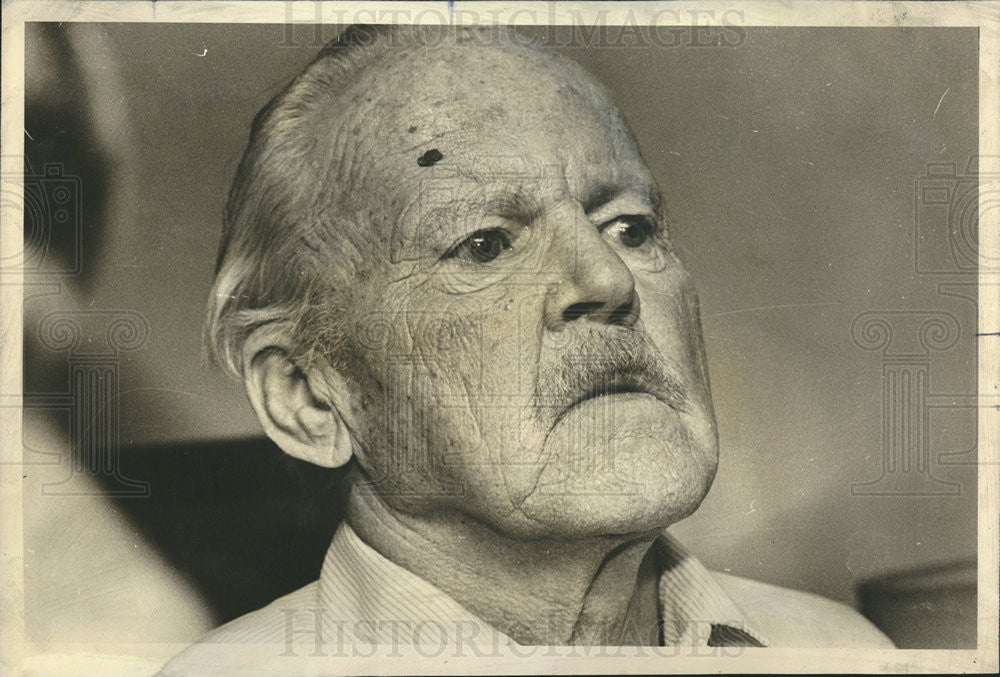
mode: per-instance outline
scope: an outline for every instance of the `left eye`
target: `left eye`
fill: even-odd
[[[648,217],[639,215],[633,216],[621,216],[603,225],[600,230],[617,237],[625,247],[634,248],[642,247],[654,234],[655,226],[652,220]]]
[[[446,258],[457,258],[480,264],[492,261],[511,248],[511,240],[507,233],[500,229],[493,228],[477,231],[445,255]]]

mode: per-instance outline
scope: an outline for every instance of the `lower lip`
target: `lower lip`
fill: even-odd
[[[634,416],[646,419],[650,416],[657,416],[662,415],[661,407],[667,406],[663,401],[651,394],[644,392],[621,392],[599,395],[583,400],[568,408],[561,411],[556,417],[552,427],[557,427],[566,423],[567,418],[578,421],[577,417],[581,417],[607,421],[609,416],[616,420],[620,416],[627,418]]]
[[[660,401],[654,395],[644,392],[620,392],[614,393],[603,394],[588,398],[576,404],[573,408],[581,407],[593,403],[608,402],[614,400],[615,406],[646,401]]]

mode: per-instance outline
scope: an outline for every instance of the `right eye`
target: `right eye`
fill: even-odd
[[[444,258],[459,258],[475,263],[487,263],[492,261],[505,251],[511,248],[510,237],[506,231],[499,229],[488,229],[475,232],[446,254]]]

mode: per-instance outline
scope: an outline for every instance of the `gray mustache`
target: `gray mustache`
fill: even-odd
[[[559,361],[551,368],[541,371],[535,386],[534,396],[537,407],[568,407],[599,393],[639,391],[651,393],[675,409],[684,410],[688,395],[682,381],[660,355],[652,341],[644,334],[630,328],[609,328],[593,331],[562,351]]]

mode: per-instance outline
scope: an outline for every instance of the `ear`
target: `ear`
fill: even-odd
[[[288,324],[272,323],[255,329],[244,343],[242,354],[245,388],[251,403],[267,435],[289,455],[325,467],[338,467],[350,461],[353,451],[349,428],[340,413],[337,403],[345,403],[348,394],[343,379],[331,369],[311,368],[308,373],[292,362]]]

